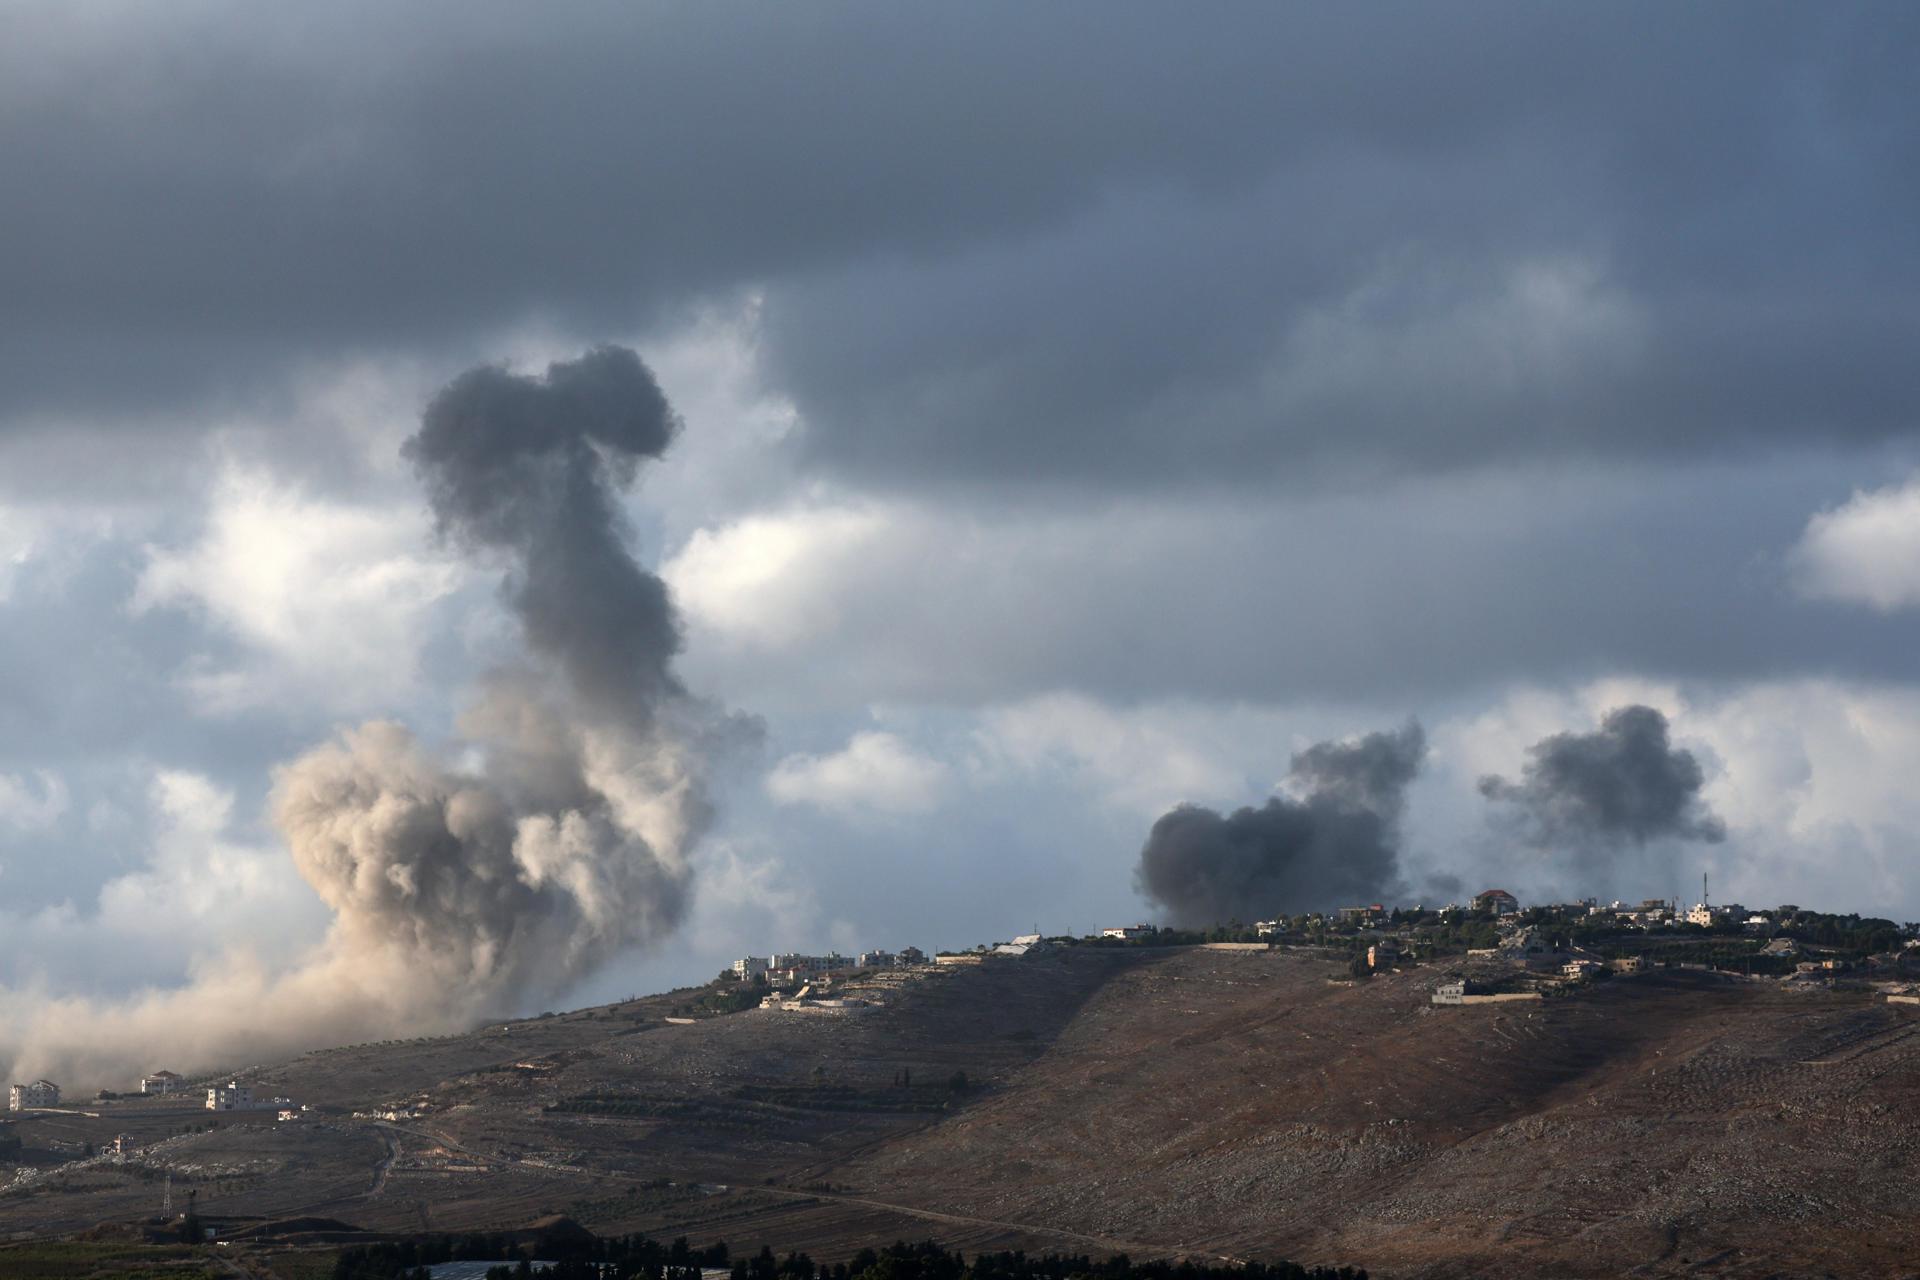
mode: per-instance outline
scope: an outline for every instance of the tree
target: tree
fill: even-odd
[[[970,1083],[964,1070],[957,1070],[949,1079],[948,1084],[949,1090],[954,1093],[963,1093],[968,1090]]]

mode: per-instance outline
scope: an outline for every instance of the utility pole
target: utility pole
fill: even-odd
[[[163,1194],[163,1215],[170,1220],[172,1215],[171,1182],[172,1180],[170,1171],[166,1176]]]

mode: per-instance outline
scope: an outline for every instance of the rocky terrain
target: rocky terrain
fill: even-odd
[[[234,1233],[304,1215],[390,1232],[496,1226],[562,1212],[599,1231],[641,1231],[838,1256],[879,1239],[934,1237],[966,1249],[1007,1246],[1352,1263],[1384,1275],[1904,1275],[1920,1244],[1912,1163],[1920,1149],[1920,1011],[1853,991],[1803,990],[1685,970],[1622,978],[1535,1003],[1441,1008],[1427,999],[1442,970],[1424,967],[1348,984],[1335,960],[1307,953],[1077,948],[932,975],[872,992],[868,1011],[762,1011],[670,1024],[671,996],[482,1028],[464,1036],[328,1050],[244,1073],[258,1088],[314,1107],[297,1121],[229,1114],[211,1131],[194,1100],[111,1102],[23,1119],[24,1165],[0,1200],[0,1234],[68,1231],[155,1215],[169,1177],[176,1211],[191,1191],[202,1214]],[[144,1145],[131,1155],[83,1155],[118,1132]]]

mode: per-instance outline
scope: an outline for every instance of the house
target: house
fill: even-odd
[[[240,1111],[256,1109],[258,1105],[254,1100],[252,1087],[235,1080],[207,1088],[205,1109],[219,1111]]]
[[[744,980],[766,973],[769,967],[768,960],[762,957],[750,956],[735,961],[732,966],[732,970],[737,977]]]
[[[183,1082],[182,1077],[170,1071],[160,1070],[143,1077],[140,1083],[139,1093],[148,1095],[165,1095],[174,1092],[180,1088]]]
[[[1101,937],[1128,941],[1149,937],[1156,931],[1154,926],[1147,924],[1134,924],[1125,926],[1105,928],[1101,933]]]
[[[1710,927],[1714,922],[1715,918],[1714,911],[1706,903],[1697,904],[1686,913],[1685,921],[1690,924]]]
[[[894,954],[885,950],[875,950],[858,954],[856,961],[857,967],[864,969],[887,968],[891,967],[897,962]]]
[[[1517,931],[1502,940],[1498,950],[1501,958],[1509,961],[1522,963],[1528,968],[1551,969],[1564,963],[1564,956],[1533,928],[1529,927]]]
[[[279,1121],[297,1121],[303,1116],[299,1108],[284,1107],[279,1109],[277,1116]]]
[[[1369,947],[1367,955],[1369,967],[1376,970],[1391,967],[1397,963],[1400,957],[1400,946],[1398,940],[1391,938],[1383,938]]]
[[[1762,947],[1758,954],[1765,956],[1791,957],[1799,954],[1799,945],[1796,940],[1791,938],[1782,937],[1771,940]]]
[[[994,954],[1022,957],[1046,949],[1047,945],[1042,935],[1032,934],[1017,936],[1011,942],[999,944],[994,948]]]
[[[1453,978],[1436,985],[1432,998],[1432,1003],[1438,1005],[1456,1005],[1465,1003],[1465,997],[1473,991],[1474,985],[1470,980],[1463,978]]]
[[[1610,962],[1609,966],[1616,974],[1631,974],[1643,972],[1649,967],[1649,963],[1645,957],[1636,955],[1618,958]]]
[[[1497,916],[1516,914],[1519,910],[1519,903],[1516,897],[1505,889],[1492,888],[1475,895],[1471,900],[1471,909],[1476,912],[1490,911]]]
[[[60,1088],[51,1081],[41,1079],[27,1084],[14,1084],[10,1086],[8,1105],[11,1111],[58,1106],[60,1099]]]
[[[897,954],[897,960],[900,965],[905,966],[924,965],[927,961],[927,956],[922,950],[913,946],[908,946],[901,949]]]
[[[1257,937],[1270,937],[1278,935],[1284,931],[1283,922],[1277,920],[1257,921],[1254,926]]]
[[[1575,980],[1585,980],[1596,976],[1604,970],[1600,963],[1586,959],[1573,959],[1562,966],[1562,972],[1567,978]]]
[[[1338,909],[1337,916],[1343,923],[1361,923],[1384,917],[1386,913],[1384,904],[1376,904],[1343,907]]]

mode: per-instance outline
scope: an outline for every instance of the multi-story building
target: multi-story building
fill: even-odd
[[[252,1087],[235,1080],[207,1089],[206,1109],[218,1111],[237,1111],[255,1109]]]
[[[10,1085],[8,1102],[9,1110],[18,1111],[34,1108],[57,1106],[61,1097],[59,1087],[50,1081],[42,1079],[30,1083]]]
[[[170,1071],[160,1070],[147,1075],[142,1078],[139,1091],[144,1094],[153,1095],[163,1095],[172,1093],[179,1089],[183,1083],[182,1077]]]

